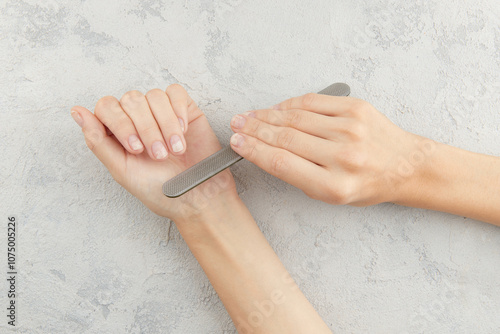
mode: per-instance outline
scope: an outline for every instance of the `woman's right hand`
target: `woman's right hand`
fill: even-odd
[[[336,97],[311,93],[284,101],[272,109],[256,110],[235,116],[230,123],[235,134],[231,137],[231,146],[239,154],[271,174],[301,189],[310,197],[334,204],[349,204],[359,206],[398,201],[409,189],[411,181],[419,172],[422,165],[433,155],[436,143],[432,141],[404,131],[395,125],[368,102],[350,97]]]

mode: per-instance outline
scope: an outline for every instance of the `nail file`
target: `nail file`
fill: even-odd
[[[228,146],[211,155],[167,181],[163,185],[162,189],[165,196],[172,198],[178,197],[202,183],[237,162],[243,158],[235,152]],[[335,83],[318,92],[318,94],[337,96],[349,96],[350,92],[350,87],[344,83]]]

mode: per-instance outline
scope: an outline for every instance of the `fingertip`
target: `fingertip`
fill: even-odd
[[[82,110],[87,110],[87,109],[81,106],[77,105],[76,105],[71,108],[72,112],[73,110],[77,111]]]
[[[151,148],[151,152],[150,157],[155,160],[158,161],[163,161],[167,159],[169,154],[167,148],[162,141],[156,141],[152,144]]]
[[[70,112],[72,116],[75,120],[75,122],[82,127],[87,123],[92,121],[93,118],[95,118],[94,114],[87,109],[87,108],[80,106],[76,105],[78,106],[73,106],[70,110]],[[81,123],[78,122],[81,120]]]
[[[87,108],[80,106],[76,105],[78,106],[74,106],[71,108],[71,112],[77,112],[81,114],[84,118],[88,113],[93,114]]]
[[[128,151],[133,154],[139,154],[143,152],[144,150],[144,146],[138,136],[134,134],[133,134],[129,136],[128,141]]]
[[[236,133],[232,135],[230,141],[231,146],[236,150],[240,151],[242,147],[245,141],[245,140],[244,136],[239,133]]]
[[[182,135],[179,135],[175,134],[171,136],[170,141],[170,147],[173,154],[177,155],[181,155],[185,153],[186,149],[185,139],[184,139]]]
[[[72,108],[70,112],[72,117],[77,124],[81,127],[83,127],[83,118],[80,112],[75,109]]]
[[[187,129],[187,124],[188,124],[183,118],[179,117],[178,118],[179,124],[182,132],[183,134],[186,133]]]
[[[80,106],[74,106],[71,110],[71,114],[77,123],[78,123],[77,117],[80,116],[82,121],[80,125],[86,141],[88,146],[92,151],[94,147],[100,144],[107,135],[106,130],[107,128],[96,118],[92,112],[85,108]]]
[[[190,99],[188,94],[184,87],[178,84],[173,84],[168,86],[165,92],[170,102],[172,108],[174,112],[177,116],[179,120],[179,124],[181,128],[183,133],[186,133],[188,126],[188,106],[190,102]]]

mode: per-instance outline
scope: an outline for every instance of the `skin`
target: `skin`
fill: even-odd
[[[442,211],[500,225],[500,158],[470,152],[433,141],[405,131],[399,128],[367,102],[349,97],[335,97],[310,93],[302,96],[289,99],[269,109],[256,110],[235,116],[230,123],[235,133],[231,139],[231,147],[243,157],[275,176],[303,190],[309,197],[329,203],[364,206],[387,202]]]
[[[181,197],[173,199],[164,196],[161,191],[163,182],[220,149],[220,145],[205,116],[180,85],[171,85],[166,91],[154,90],[144,95],[136,91],[127,92],[120,100],[108,96],[99,100],[93,113],[79,105],[72,108],[72,116],[81,127],[88,147],[107,168],[115,180],[157,214],[172,219],[189,247],[208,277],[232,319],[239,333],[332,333],[299,289],[263,235],[249,212],[237,194],[234,181],[229,170],[224,171]],[[185,145],[182,151],[175,153],[168,141],[177,134]],[[168,148],[167,156],[158,158],[153,149],[154,142],[159,142]],[[142,148],[134,150],[129,140],[134,135],[141,141]],[[185,128],[183,132],[178,118],[184,119]]]
[[[171,199],[164,196],[161,191],[162,183],[221,148],[205,116],[180,85],[171,85],[164,91],[156,89],[144,94],[137,91],[128,92],[119,100],[108,96],[99,100],[93,113],[79,105],[72,108],[72,116],[81,127],[88,147],[108,169],[115,180],[157,214],[172,219],[217,292],[240,333],[330,333],[329,329],[301,292],[265,239],[251,215],[237,194],[234,181],[229,170],[224,171],[179,198]],[[234,117],[230,124],[235,133],[231,139],[232,148],[245,158],[272,174],[301,189],[310,197],[330,203],[364,206],[387,202],[444,211],[500,225],[500,159],[465,151],[406,132],[396,126],[367,102],[352,98],[307,94],[283,102],[271,109],[256,110]]]

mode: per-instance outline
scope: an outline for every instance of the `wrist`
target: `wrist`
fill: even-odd
[[[261,233],[247,208],[240,198],[236,195],[226,194],[210,205],[195,214],[184,216],[174,221],[179,232],[194,254],[212,249],[224,248],[231,244],[233,240],[243,236],[246,238],[255,233]]]
[[[446,181],[442,179],[442,169],[443,167],[441,158],[449,146],[418,135],[411,134],[410,137],[408,151],[399,157],[397,163],[397,167],[390,175],[389,179],[392,179],[391,186],[393,190],[393,195],[391,202],[404,205],[409,205],[429,193],[429,189],[431,189],[437,185],[441,185]]]
[[[432,142],[435,144],[429,146],[430,149],[420,165],[416,168],[402,188],[397,199],[394,203],[407,206],[450,212],[454,211],[451,207],[455,201],[453,198],[457,196],[459,191],[454,183],[459,176],[456,173],[459,168],[460,161],[456,160],[456,152],[460,150],[442,143]]]
[[[222,206],[223,202],[233,202],[239,199],[236,188],[236,185],[232,176],[231,172],[227,169],[179,197],[174,199],[166,198],[162,193],[162,207],[158,210],[160,215],[170,219],[176,223],[180,223],[192,221],[202,221],[205,215],[210,215],[213,211]]]
[[[234,216],[239,209],[246,208],[235,190],[233,191],[229,190],[220,193],[211,198],[200,198],[197,202],[196,209],[192,209],[173,220],[178,227],[185,226],[193,226],[203,224],[211,224],[224,219],[229,216]]]

